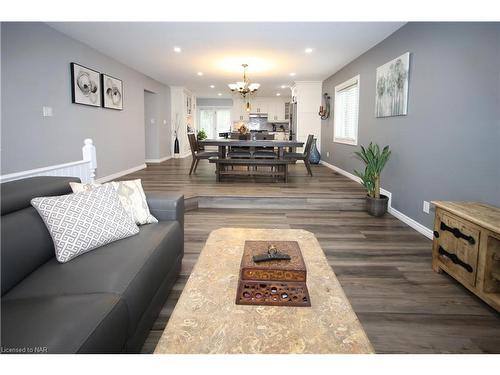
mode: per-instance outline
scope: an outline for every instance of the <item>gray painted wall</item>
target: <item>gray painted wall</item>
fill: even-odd
[[[159,134],[159,122],[162,122],[158,118],[158,114],[160,109],[159,106],[158,94],[153,93],[148,91],[144,91],[144,118],[145,140],[145,153],[146,159],[155,159],[159,153],[159,146],[158,142]]]
[[[382,186],[392,193],[393,207],[431,229],[433,222],[433,211],[427,215],[422,211],[423,200],[458,200],[479,201],[500,206],[500,23],[409,23],[323,82],[323,91],[333,94],[335,86],[360,73],[359,144],[365,145],[372,141],[384,145],[389,144],[394,151],[382,176]],[[375,118],[375,68],[408,51],[411,53],[408,116],[381,118]],[[324,160],[349,172],[363,166],[352,153],[359,147],[333,143],[333,116],[322,124],[321,150]]]
[[[158,94],[160,106],[157,155],[151,157],[160,158],[170,154],[170,88],[158,82],[41,23],[1,23],[1,86],[3,93],[1,101],[2,106],[1,173],[4,174],[79,160],[81,160],[81,149],[84,138],[93,138],[97,149],[98,166],[97,176],[102,177],[144,164],[145,156],[144,100],[144,89]],[[124,85],[124,110],[120,111],[71,104],[70,62],[74,62],[121,79]],[[42,106],[52,106],[54,117],[42,117]],[[165,118],[168,124],[163,124]]]

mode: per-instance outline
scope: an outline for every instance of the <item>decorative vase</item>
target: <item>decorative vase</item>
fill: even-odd
[[[177,136],[176,137],[174,143],[174,154],[179,154],[179,142]]]
[[[370,215],[377,217],[383,216],[387,211],[388,205],[388,197],[384,195],[380,195],[380,198],[373,198],[367,195],[366,199],[366,203],[367,211]]]
[[[319,164],[319,163],[321,156],[316,146],[316,143],[317,139],[315,138],[314,137],[311,149],[309,158],[309,162],[312,164]]]

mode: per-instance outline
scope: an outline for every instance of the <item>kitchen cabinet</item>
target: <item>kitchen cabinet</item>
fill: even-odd
[[[268,122],[285,122],[289,120],[286,117],[286,100],[279,98],[271,98],[273,99],[269,101],[268,108],[269,108],[268,113]]]
[[[233,122],[238,121],[249,121],[249,112],[246,111],[246,102],[241,99],[233,99],[233,106],[231,112],[231,119]]]
[[[231,113],[231,117],[232,121],[249,121],[249,114],[252,113],[268,114],[268,122],[289,122],[289,109],[287,113],[287,105],[289,105],[290,98],[272,97],[259,97],[250,99],[251,109],[250,113],[246,111],[246,100],[239,98],[233,99],[233,105]]]
[[[250,100],[251,108],[251,113],[268,113],[269,108],[269,104],[268,100],[265,99],[267,98],[254,98],[256,99]]]
[[[171,86],[170,90],[171,110],[171,128],[172,142],[171,140],[172,154],[175,157],[184,157],[190,155],[190,148],[188,138],[188,128],[193,131],[196,129],[196,116],[193,116],[195,109],[196,96],[192,92],[181,86]],[[178,154],[175,154],[173,149],[176,129],[180,148]]]
[[[309,134],[313,134],[316,139],[321,139],[321,126],[322,122],[320,116],[318,116],[318,109],[322,103],[322,81],[303,81],[301,82],[296,82],[292,88],[292,97],[295,97],[296,101],[294,128],[294,137],[298,140],[304,142],[306,141]],[[317,142],[318,150],[320,147],[319,141]],[[302,151],[300,148],[298,152]]]

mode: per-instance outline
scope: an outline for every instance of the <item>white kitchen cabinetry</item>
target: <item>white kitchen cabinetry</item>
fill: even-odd
[[[181,86],[171,86],[171,128],[172,142],[171,140],[172,154],[175,157],[184,157],[190,155],[190,150],[188,138],[188,128],[195,132],[196,128],[196,116],[193,116],[195,109],[196,96],[192,92]],[[174,148],[175,132],[177,128],[177,136],[179,143],[179,154],[174,154]]]
[[[268,113],[268,109],[269,103],[267,99],[265,98],[256,98],[252,100],[250,100],[251,108],[250,112],[253,113],[261,113],[265,114]]]
[[[309,134],[313,134],[316,139],[321,139],[321,119],[318,114],[318,110],[322,102],[321,92],[322,88],[322,82],[318,81],[297,81],[292,88],[292,96],[295,96],[297,102],[295,132],[295,136],[298,141],[305,142]],[[318,140],[317,144],[318,150],[320,147],[320,143]]]
[[[246,111],[246,102],[241,99],[233,99],[233,104],[231,112],[231,119],[233,122],[238,121],[249,121],[249,112]]]
[[[268,108],[268,122],[284,122],[288,121],[285,114],[285,110],[286,102],[288,102],[288,100],[279,98],[273,98],[269,101]]]
[[[290,98],[272,97],[257,97],[250,100],[251,109],[250,112],[246,112],[246,105],[247,101],[240,98],[233,98],[233,105],[231,113],[231,117],[232,121],[249,121],[249,113],[253,114],[258,113],[263,114],[267,114],[268,118],[268,122],[289,122],[289,114],[286,110],[287,103],[290,103]]]

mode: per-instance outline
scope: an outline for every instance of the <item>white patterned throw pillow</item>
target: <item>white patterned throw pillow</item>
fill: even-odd
[[[34,198],[30,201],[42,218],[48,229],[54,242],[56,257],[59,262],[64,263],[80,255],[109,243],[137,234],[139,229],[122,205],[117,193],[111,185],[105,185],[91,190],[78,193],[60,196]]]
[[[150,212],[142,185],[141,179],[112,182],[108,183],[116,190],[125,209],[134,220],[136,224],[140,225],[152,223],[157,223],[158,221]],[[88,191],[103,185],[92,183],[94,184],[86,184],[70,182],[70,185],[73,192]]]

